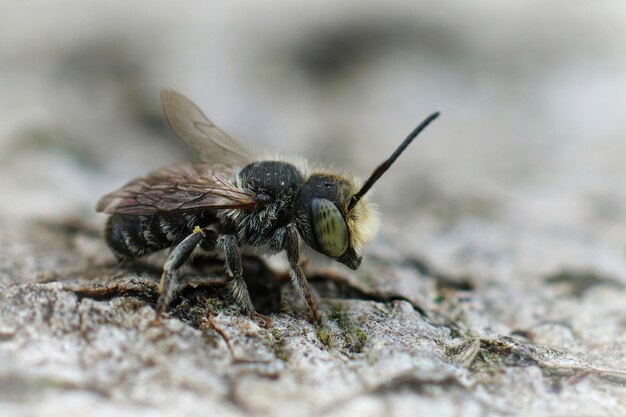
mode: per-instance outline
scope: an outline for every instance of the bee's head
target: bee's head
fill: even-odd
[[[310,176],[300,192],[297,199],[298,227],[303,240],[313,249],[340,262],[353,269],[358,269],[362,259],[362,249],[374,236],[378,230],[379,220],[376,212],[366,198],[360,199],[354,206],[350,207],[351,198],[358,190],[352,181],[335,174],[317,173]]]
[[[433,113],[414,129],[386,161],[377,167],[360,189],[350,180],[332,173],[315,173],[310,176],[299,193],[296,206],[298,229],[305,242],[315,250],[357,270],[362,260],[362,248],[377,232],[379,223],[378,217],[368,201],[365,195],[420,132],[440,114]]]

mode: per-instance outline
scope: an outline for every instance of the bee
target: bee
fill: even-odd
[[[104,196],[97,203],[96,210],[109,215],[104,232],[104,240],[120,262],[131,261],[168,248],[173,248],[163,266],[156,309],[157,317],[165,313],[171,298],[179,269],[198,251],[223,260],[228,280],[227,287],[233,299],[246,314],[257,314],[243,278],[242,253],[272,254],[284,251],[288,260],[291,283],[308,304],[312,321],[318,321],[317,309],[300,262],[303,245],[352,269],[357,269],[361,265],[363,248],[376,234],[378,227],[378,215],[365,195],[412,141],[440,113],[434,113],[417,126],[388,159],[384,161],[359,188],[355,179],[321,168],[309,168],[303,163],[292,163],[282,159],[272,160],[255,159],[244,147],[210,121],[192,101],[176,91],[163,88],[161,95],[163,110],[168,123],[177,136],[198,152],[202,162],[173,164],[133,180],[119,189]]]

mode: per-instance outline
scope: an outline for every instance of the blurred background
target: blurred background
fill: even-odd
[[[599,268],[623,272],[626,217],[626,140],[626,4],[531,0],[519,3],[476,0],[459,3],[433,1],[343,2],[324,0],[301,2],[275,1],[114,1],[87,3],[76,1],[2,1],[0,20],[0,222],[79,217],[99,226],[105,219],[93,211],[99,196],[148,171],[193,155],[168,129],[160,112],[159,89],[171,86],[193,99],[213,121],[256,152],[300,155],[366,177],[428,113],[438,110],[443,114],[403,156],[374,189],[371,196],[380,206],[383,222],[381,241],[406,242],[402,249],[432,258],[489,256],[492,245],[506,246],[515,259],[529,257],[548,268],[556,263],[588,264],[602,258]]]
[[[145,404],[163,406],[173,416],[214,411],[215,415],[319,415],[311,404],[333,405],[359,394],[358,414],[414,415],[419,408],[436,415],[623,415],[626,360],[626,184],[626,1],[527,0],[522,2],[479,0],[452,2],[428,0],[366,1],[195,0],[182,2],[164,1],[0,0],[0,415],[92,415],[97,405],[108,404],[99,415],[153,415]],[[382,302],[321,298],[320,307],[328,315],[346,306],[334,325],[353,320],[367,351],[356,356],[324,343],[319,327],[309,326],[287,297],[288,314],[273,314],[273,331],[258,330],[236,311],[216,307],[216,319],[232,338],[237,355],[271,359],[267,365],[233,365],[227,350],[180,320],[167,320],[167,327],[146,328],[154,316],[150,304],[130,296],[102,302],[69,293],[72,285],[115,283],[120,273],[99,234],[106,217],[93,209],[99,197],[156,168],[196,156],[167,128],[158,95],[163,87],[174,88],[194,100],[215,123],[259,155],[279,154],[302,156],[366,178],[417,124],[435,110],[442,113],[374,187],[370,196],[380,207],[383,228],[358,271],[343,271],[341,276],[377,293],[394,295]],[[411,393],[385,398],[393,386]],[[131,268],[128,281],[146,275]],[[408,369],[415,378],[402,379]]]

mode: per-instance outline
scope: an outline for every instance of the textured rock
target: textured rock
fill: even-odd
[[[379,415],[382,411],[401,414],[424,408],[436,415],[452,415],[462,409],[465,415],[535,415],[561,413],[576,415],[616,412],[624,408],[625,371],[623,339],[593,336],[619,325],[607,315],[621,311],[618,299],[624,287],[605,277],[561,275],[543,278],[545,292],[558,283],[568,282],[561,294],[547,303],[537,299],[536,286],[512,287],[442,274],[414,261],[374,257],[358,272],[369,284],[341,272],[310,274],[320,303],[322,322],[316,326],[308,322],[306,306],[297,300],[288,283],[273,282],[277,276],[255,258],[246,261],[253,299],[273,318],[269,329],[242,315],[227,300],[220,274],[209,273],[197,278],[191,269],[170,309],[170,317],[159,324],[153,323],[159,270],[148,265],[122,268],[99,260],[87,266],[78,247],[91,247],[106,254],[105,245],[89,230],[68,232],[68,228],[33,226],[27,246],[48,233],[58,241],[73,240],[81,243],[58,258],[58,267],[48,259],[30,269],[61,271],[53,276],[39,275],[39,282],[5,284],[0,294],[0,346],[3,362],[0,384],[4,410],[55,416],[75,407],[98,416],[112,412],[177,413],[228,415],[310,415],[324,412],[330,415]],[[574,313],[580,307],[598,313],[600,321],[593,327],[582,324]],[[574,289],[583,278],[598,286],[585,302]],[[568,318],[531,321],[527,316],[555,309]]]

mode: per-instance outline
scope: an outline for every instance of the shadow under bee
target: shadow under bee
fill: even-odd
[[[168,316],[177,318],[196,328],[200,328],[208,316],[232,310],[235,314],[237,307],[230,301],[227,285],[228,279],[224,276],[222,260],[204,256],[197,256],[192,262],[189,272],[180,276],[168,312]],[[244,265],[244,278],[249,289],[257,311],[267,315],[287,312],[307,317],[306,304],[296,305],[292,304],[297,297],[291,286],[288,272],[274,271],[262,258],[255,256],[246,256],[242,258]],[[65,288],[75,293],[79,299],[88,298],[103,301],[121,297],[129,297],[140,300],[155,307],[159,296],[160,269],[144,262],[135,262],[125,266],[125,271],[107,280],[86,285],[66,284]],[[422,316],[427,316],[423,309],[399,294],[387,294],[350,279],[335,271],[316,270],[311,268],[310,276],[312,289],[317,300],[323,304],[325,299],[363,300],[387,303],[397,300],[409,301]]]

